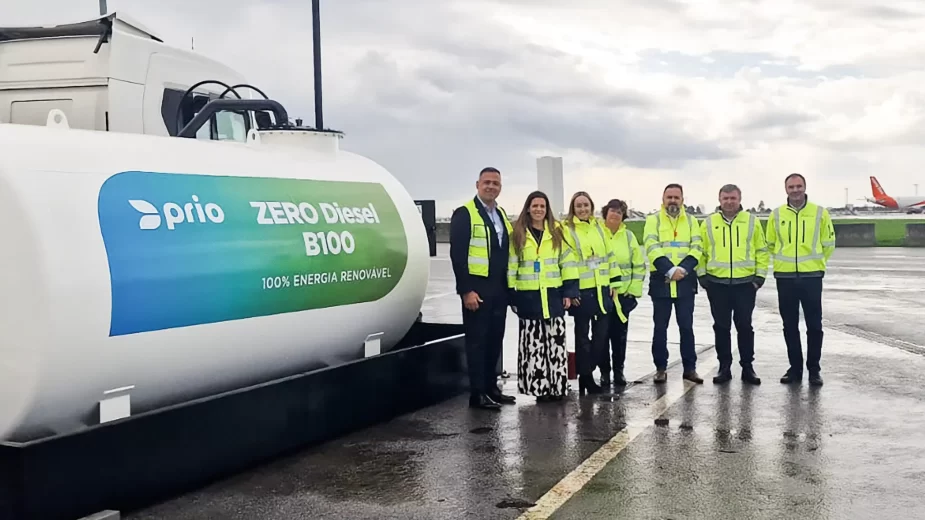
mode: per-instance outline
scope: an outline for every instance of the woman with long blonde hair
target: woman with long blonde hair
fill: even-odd
[[[573,301],[568,312],[574,319],[576,362],[579,379],[579,392],[602,393],[602,388],[594,381],[593,372],[607,346],[609,326],[608,314],[615,312],[614,295],[619,286],[621,272],[615,258],[611,243],[603,228],[603,223],[594,216],[594,204],[588,192],[578,191],[571,198],[564,228],[564,240],[575,253],[579,269],[579,298]]]
[[[519,320],[518,363],[518,389],[520,393],[536,396],[538,401],[560,400],[568,393],[568,382],[565,314],[573,298],[578,296],[578,270],[573,254],[563,240],[561,229],[551,212],[548,198],[543,192],[535,191],[528,196],[518,218],[514,223],[509,256],[508,285],[512,292],[511,301]]]

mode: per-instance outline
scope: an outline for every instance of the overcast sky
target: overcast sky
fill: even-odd
[[[612,197],[628,198],[640,210],[656,209],[665,183],[682,182],[688,203],[715,207],[718,187],[730,181],[743,187],[745,207],[784,202],[783,178],[794,170],[807,176],[809,197],[827,205],[844,205],[846,187],[853,204],[870,195],[869,175],[876,175],[890,195],[914,194],[914,182],[925,195],[925,140],[925,4],[919,1],[828,0],[773,1],[575,0],[571,3],[549,0],[321,0],[325,124],[347,133],[342,146],[376,160],[393,172],[416,198],[438,199],[438,213],[445,215],[473,193],[478,170],[490,164],[503,172],[502,204],[515,213],[535,183],[535,158],[544,155],[564,156],[566,201],[575,190],[590,191],[598,207]],[[196,50],[231,65],[309,124],[313,124],[311,13],[309,0],[244,1],[240,0],[109,0],[110,9],[125,11],[177,46],[188,46],[194,36]],[[0,3],[0,25],[59,23],[91,18],[99,12],[97,0],[5,0]]]

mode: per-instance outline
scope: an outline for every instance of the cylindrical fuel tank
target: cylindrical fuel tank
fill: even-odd
[[[423,303],[429,272],[429,251],[425,230],[413,198],[388,171],[367,158],[341,150],[316,135],[316,140],[268,135],[264,142],[237,143],[32,126],[0,124],[0,224],[3,238],[0,277],[0,434],[4,440],[22,441],[77,430],[96,423],[98,404],[111,390],[129,387],[132,414],[363,357],[365,339],[379,333],[382,352],[395,345],[411,327]]]

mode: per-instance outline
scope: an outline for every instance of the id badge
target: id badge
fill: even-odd
[[[595,257],[591,257],[593,258],[589,258],[588,263],[589,267],[592,269],[596,269],[600,264],[601,260]]]
[[[673,247],[679,247],[680,245],[680,243],[676,241],[672,241],[671,243],[670,241],[670,246]]]
[[[537,259],[535,262],[534,260],[534,271],[535,273],[539,273],[540,271],[540,263]]]

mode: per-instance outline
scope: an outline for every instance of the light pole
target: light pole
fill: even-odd
[[[321,58],[320,27],[320,0],[312,0],[313,43],[314,73],[314,82],[315,126],[317,131],[323,131],[322,94]]]

